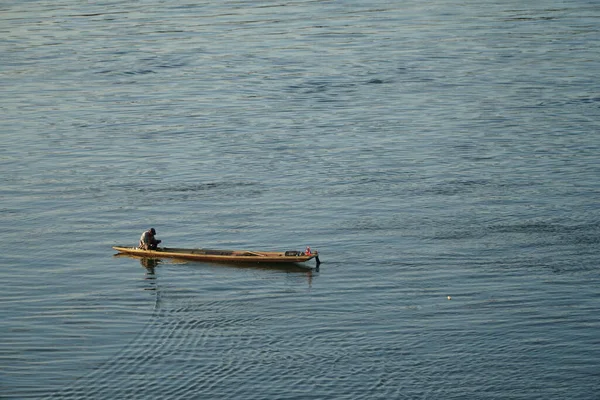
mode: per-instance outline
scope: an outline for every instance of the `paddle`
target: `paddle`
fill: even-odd
[[[246,253],[262,257],[266,257],[264,256],[266,255],[258,253],[250,251],[245,251],[245,253]]]

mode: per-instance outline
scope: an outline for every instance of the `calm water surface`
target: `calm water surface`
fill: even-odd
[[[0,296],[0,397],[4,399],[191,399],[597,399],[600,392],[600,207],[600,88],[600,7],[593,1],[358,1],[103,1],[9,1],[0,4],[0,111],[0,223],[2,290]],[[112,244],[135,244],[142,231],[152,226],[169,246],[299,250],[308,245],[321,252],[322,268],[310,271],[143,260],[113,256]]]

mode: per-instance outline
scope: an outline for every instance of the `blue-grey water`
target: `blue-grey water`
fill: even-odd
[[[0,399],[599,399],[600,390],[600,7],[596,0],[270,1],[145,1],[5,0],[0,3],[0,269]],[[159,262],[114,256],[113,244],[136,244],[141,232],[153,226],[168,246],[287,250],[318,249],[323,263],[319,270],[242,267],[204,263]]]

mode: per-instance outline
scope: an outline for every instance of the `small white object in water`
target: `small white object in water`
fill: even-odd
[[[448,295],[447,298],[449,300],[451,300],[452,299],[450,295]]]

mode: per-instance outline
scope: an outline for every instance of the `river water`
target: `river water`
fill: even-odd
[[[592,0],[506,1],[207,1],[5,1],[0,4],[0,111],[0,223],[2,290],[0,294],[0,397],[4,399],[546,399],[597,399],[600,392],[600,158],[600,32],[600,6]],[[113,244],[136,244],[141,232],[154,226],[166,246],[302,251],[307,245],[321,252],[321,267],[311,270],[141,260],[114,256]]]

